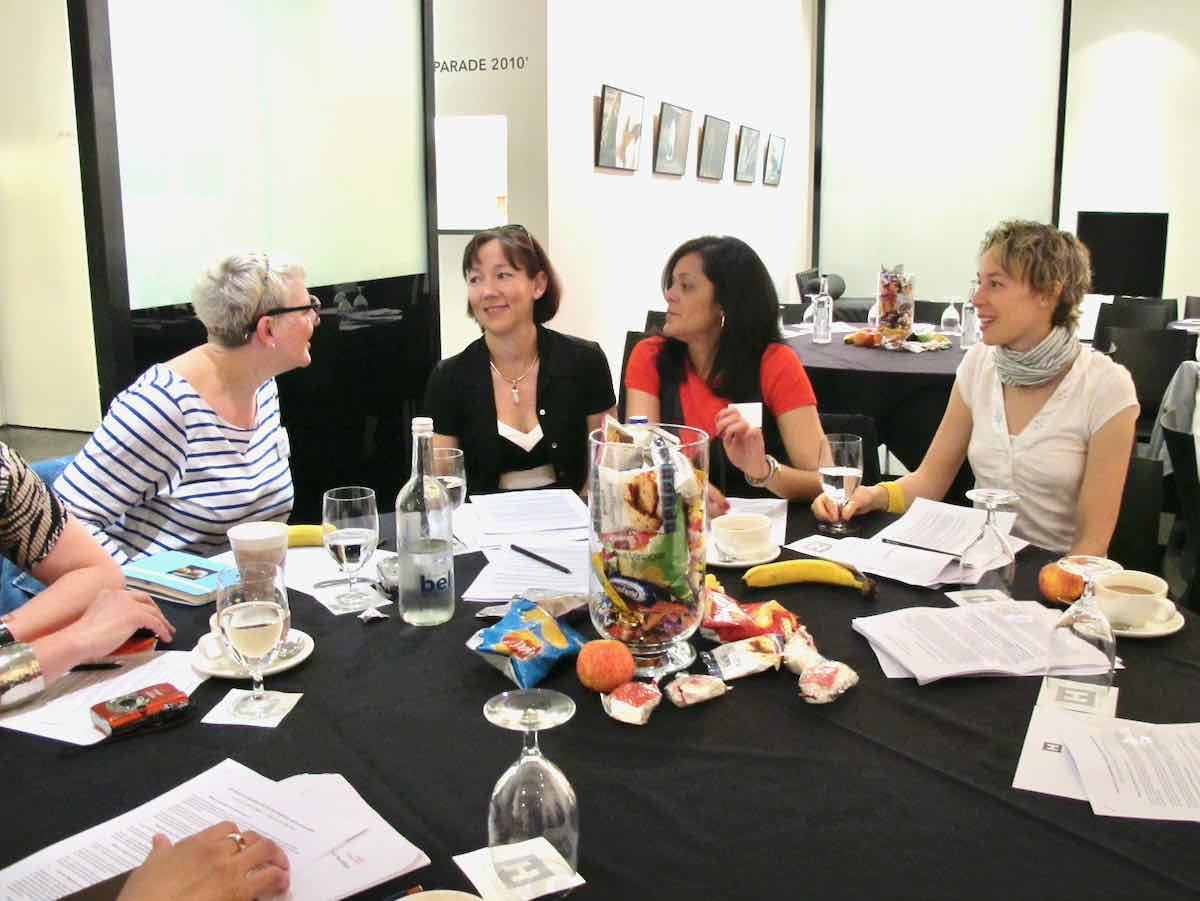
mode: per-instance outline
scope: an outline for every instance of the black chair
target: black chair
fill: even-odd
[[[875,303],[874,298],[842,298],[835,300],[833,307],[833,321],[866,323],[871,308]]]
[[[1163,461],[1136,456],[1131,458],[1123,492],[1117,521],[1108,551],[1108,557],[1120,563],[1127,569],[1161,574],[1164,548],[1158,543],[1159,519],[1164,504]]]
[[[1187,587],[1182,596],[1181,603],[1193,609],[1200,609],[1200,581],[1197,577],[1200,551],[1200,480],[1198,476],[1195,443],[1192,433],[1163,428],[1164,440],[1173,469],[1172,479],[1174,487],[1177,510],[1185,531],[1185,539],[1181,561],[1185,568],[1183,574],[1187,581]]]
[[[916,322],[925,323],[930,323],[936,326],[940,325],[942,315],[949,304],[948,302],[928,301],[916,300],[914,314]]]
[[[820,413],[819,416],[823,431],[827,434],[844,433],[857,435],[862,438],[863,448],[863,485],[876,485],[881,479],[879,464],[879,445],[877,428],[873,418],[864,414],[846,413]]]
[[[814,292],[806,292],[806,286],[814,279],[819,279],[819,269],[813,268],[795,274],[796,281],[801,299],[807,293],[816,293]]]
[[[806,273],[797,273],[797,280],[800,296],[804,297],[817,294],[820,289],[820,274],[814,274],[805,278],[800,277]],[[829,294],[835,301],[843,295],[846,287],[844,279],[840,275],[828,274],[828,282]]]
[[[1106,303],[1100,305],[1092,346],[1101,351],[1109,353],[1111,341],[1108,331],[1113,327],[1124,327],[1148,330],[1164,330],[1168,323],[1176,318],[1176,314],[1167,311],[1164,307],[1151,304],[1137,304],[1119,305]]]
[[[780,304],[780,312],[782,320],[785,325],[791,325],[803,323],[804,314],[810,304],[806,302],[804,303],[786,303]]]
[[[1184,317],[1189,319],[1196,318],[1200,318],[1200,297],[1194,296],[1187,296],[1185,300]]]
[[[1135,306],[1143,308],[1150,307],[1161,308],[1169,313],[1168,322],[1179,319],[1177,298],[1159,298],[1128,296],[1116,296],[1113,302],[1114,306],[1123,307]]]
[[[618,388],[617,418],[621,423],[626,421],[626,397],[625,374],[631,352],[635,344],[647,336],[644,332],[627,331],[624,346]]]
[[[1177,329],[1150,330],[1112,326],[1108,331],[1112,359],[1127,368],[1132,375],[1141,409],[1137,423],[1136,434],[1139,441],[1148,441],[1160,403],[1173,376],[1181,362],[1195,357],[1196,335]]]
[[[651,310],[647,312],[644,328],[644,333],[648,334],[661,332],[666,320],[666,311],[661,311]]]

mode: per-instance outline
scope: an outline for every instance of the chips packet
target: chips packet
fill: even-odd
[[[528,688],[540,683],[558,659],[576,655],[585,642],[584,638],[570,626],[560,623],[530,600],[522,597],[512,600],[507,613],[496,623],[478,631],[467,640],[466,646],[480,655],[507,676],[520,688]]]

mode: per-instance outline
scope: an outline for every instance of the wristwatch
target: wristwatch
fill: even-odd
[[[768,464],[768,470],[765,476],[760,479],[756,479],[747,474],[745,477],[748,485],[755,488],[761,488],[765,486],[775,474],[779,466],[778,460],[768,453],[765,457]]]
[[[8,646],[17,642],[6,623],[0,622],[0,647]]]

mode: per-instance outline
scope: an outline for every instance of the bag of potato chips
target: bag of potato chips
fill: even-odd
[[[578,654],[586,639],[569,626],[560,623],[527,598],[518,597],[513,599],[506,615],[492,626],[479,630],[466,642],[466,646],[480,655],[507,676],[520,688],[533,687],[543,679],[558,659]]]

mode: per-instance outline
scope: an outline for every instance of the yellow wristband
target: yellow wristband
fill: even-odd
[[[906,509],[905,499],[903,490],[896,480],[878,483],[878,487],[884,487],[888,495],[887,513],[904,513]]]

